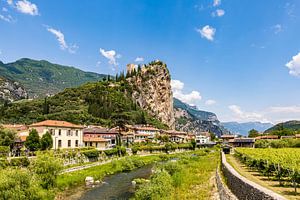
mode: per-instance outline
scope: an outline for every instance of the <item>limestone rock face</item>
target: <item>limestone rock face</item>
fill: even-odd
[[[152,62],[147,65],[143,65],[142,67],[135,70],[136,74],[127,78],[127,81],[132,84],[134,91],[133,89],[132,97],[142,109],[146,110],[149,114],[158,119],[165,124],[169,126],[169,128],[175,128],[175,121],[173,109],[173,95],[170,83],[171,79],[169,71],[166,65],[162,62],[157,60]]]
[[[0,77],[0,101],[8,101],[10,102],[18,100],[27,98],[28,95],[26,91],[18,82],[14,82]]]

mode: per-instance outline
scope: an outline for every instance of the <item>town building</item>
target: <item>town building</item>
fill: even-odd
[[[231,140],[237,137],[234,135],[225,134],[221,136],[221,140],[222,139],[224,143],[228,143],[229,141],[230,140]]]
[[[94,147],[100,150],[102,150],[114,147],[116,145],[116,141],[118,133],[119,132],[115,129],[109,129],[97,126],[93,126],[83,129],[83,143],[85,147]]]
[[[35,129],[38,133],[41,138],[45,133],[49,132],[52,136],[53,140],[53,149],[64,148],[73,148],[82,147],[83,145],[83,136],[82,131],[84,127],[80,125],[76,125],[72,123],[64,121],[50,120],[47,120],[40,122],[29,125],[29,130]]]
[[[134,133],[134,142],[146,142],[148,140],[153,140],[156,136],[160,134],[160,130],[154,127],[146,125],[138,125],[130,126],[132,125],[127,125],[126,128],[128,131]]]
[[[248,147],[253,148],[255,143],[255,139],[253,138],[233,138],[235,139],[230,139],[229,142],[230,145],[234,147]]]
[[[188,138],[188,134],[187,132],[172,130],[164,130],[160,133],[169,137],[170,142],[180,143],[184,143],[187,142]]]
[[[275,140],[279,139],[279,136],[275,135],[266,135],[262,136],[259,136],[254,139],[258,140]]]

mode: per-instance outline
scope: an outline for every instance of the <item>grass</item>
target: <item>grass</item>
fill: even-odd
[[[249,180],[254,182],[277,193],[289,199],[296,200],[300,200],[300,193],[296,194],[293,192],[293,188],[289,187],[279,186],[279,185],[278,181],[275,181],[271,179],[268,179],[268,177],[262,175],[256,170],[251,169],[245,165],[243,164],[236,158],[232,155],[227,154],[226,157],[228,163],[240,174]]]
[[[197,151],[186,153],[179,156],[177,161],[170,161],[158,165],[155,173],[151,176],[150,180],[151,181],[141,185],[136,193],[135,199],[147,199],[151,200],[157,199],[166,200],[189,199],[212,199],[216,192],[216,188],[214,184],[214,179],[215,171],[218,165],[219,158],[219,154],[216,150],[209,153],[202,150],[197,150]]]
[[[216,168],[217,168],[219,157],[219,152],[214,152],[216,153],[211,153],[206,156],[202,156],[190,159],[188,163],[182,165],[182,169],[179,176],[180,177],[180,184],[175,188],[175,192],[171,194],[170,200],[171,199],[210,199],[212,194],[215,188],[212,179],[214,177]]]

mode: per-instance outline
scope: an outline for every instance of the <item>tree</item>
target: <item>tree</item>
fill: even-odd
[[[0,146],[9,146],[11,151],[13,149],[14,143],[17,137],[16,132],[11,130],[0,128]]]
[[[214,133],[210,132],[209,131],[210,135],[211,141],[214,141],[216,139],[216,135]]]
[[[197,146],[195,139],[192,139],[191,144],[194,151],[196,148],[196,144]]]
[[[251,129],[248,133],[248,137],[250,138],[254,138],[258,136],[259,136],[259,132],[257,130],[253,129]]]
[[[56,180],[62,168],[62,163],[60,159],[54,157],[53,155],[49,154],[40,154],[32,163],[30,167],[30,168],[37,176],[40,182],[40,184],[44,189],[48,189],[54,187],[56,184]]]
[[[41,149],[42,150],[48,150],[52,148],[53,144],[53,140],[51,134],[49,132],[45,132],[47,133],[43,135],[40,141]]]
[[[26,148],[30,150],[31,151],[35,151],[39,149],[40,147],[40,138],[38,132],[34,129],[32,129],[29,134],[29,135],[26,140],[25,144]]]
[[[49,103],[47,101],[47,97],[45,97],[43,107],[43,113],[44,115],[49,114]]]

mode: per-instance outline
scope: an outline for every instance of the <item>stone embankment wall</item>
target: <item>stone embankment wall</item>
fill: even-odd
[[[216,184],[218,189],[219,197],[220,200],[238,200],[235,196],[228,188],[224,182],[222,180],[221,176],[222,176],[219,171],[219,169],[217,169],[216,174]]]
[[[222,153],[222,170],[224,175],[226,179],[227,185],[231,191],[238,199],[243,200],[286,200],[286,198],[253,182],[240,175],[232,166],[227,163],[226,158],[223,152]]]

